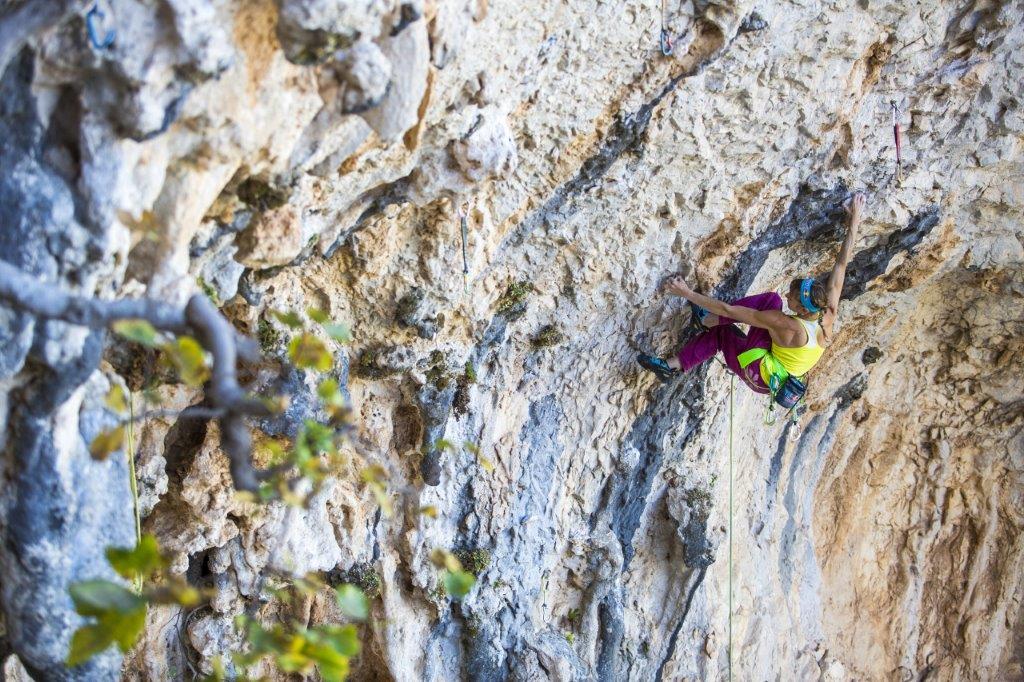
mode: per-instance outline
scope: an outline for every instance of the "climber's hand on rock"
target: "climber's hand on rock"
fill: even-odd
[[[667,280],[665,287],[665,292],[685,297],[692,293],[692,291],[683,278],[677,275],[672,277]]]
[[[862,192],[856,192],[847,203],[847,210],[852,219],[858,219],[861,215],[866,202],[866,195]]]

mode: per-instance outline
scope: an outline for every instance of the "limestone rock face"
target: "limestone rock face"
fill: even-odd
[[[380,50],[390,63],[392,76],[386,93],[378,105],[361,114],[363,118],[384,141],[391,141],[402,135],[416,124],[419,118],[419,110],[428,86],[429,62],[429,43],[425,21],[419,20],[412,23],[396,35],[387,37],[381,41]]]
[[[243,266],[257,269],[286,264],[298,255],[302,247],[302,234],[301,217],[298,210],[290,204],[259,213],[253,220],[241,238],[238,259]]]
[[[353,411],[353,446],[300,507],[236,496],[216,423],[176,416],[205,399],[143,352],[106,334],[0,307],[0,432],[5,482],[0,493],[0,587],[11,674],[51,680],[172,679],[186,669],[205,673],[242,644],[234,617],[255,610],[270,623],[282,610],[266,580],[315,573],[328,582],[356,582],[372,599],[352,679],[439,680],[679,680],[736,679],[1017,679],[1024,675],[1024,409],[1024,101],[1024,6],[992,1],[760,3],[741,1],[667,3],[576,0],[561,3],[274,0],[111,2],[118,37],[109,49],[90,46],[80,16],[35,34],[0,77],[0,258],[83,297],[152,297],[176,305],[203,291],[240,330],[258,340],[264,358],[240,367],[248,391],[289,397],[282,413],[251,423],[255,460],[268,465],[275,447],[328,417],[317,388],[329,376]],[[637,352],[671,355],[689,335],[686,302],[659,293],[664,276],[681,272],[695,288],[726,300],[785,288],[794,276],[827,274],[844,234],[845,203],[858,190],[868,199],[829,349],[810,375],[806,414],[764,425],[765,402],[712,361],[663,385],[636,365]],[[151,608],[140,644],[123,660],[112,650],[78,670],[63,666],[71,634],[82,622],[66,593],[73,581],[113,577],[102,550],[134,538],[126,453],[94,462],[87,443],[116,420],[102,396],[123,382],[140,414],[132,442],[143,532],[155,533],[177,572],[214,593],[199,609]],[[273,311],[312,311],[353,327],[347,345],[312,327],[333,356],[325,372],[292,368],[286,351],[297,331]],[[461,603],[447,597],[430,554],[440,547],[472,561],[477,584]],[[327,589],[304,602],[301,617],[311,625],[345,620]],[[674,40],[670,56],[658,49],[662,21]],[[892,118],[902,134],[898,168]],[[259,674],[290,680],[267,664]]]

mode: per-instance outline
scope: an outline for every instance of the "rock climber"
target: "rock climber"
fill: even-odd
[[[832,334],[847,267],[865,203],[865,196],[858,192],[848,204],[848,226],[844,241],[826,286],[811,278],[792,279],[786,299],[792,315],[782,313],[783,298],[773,291],[743,298],[730,304],[693,291],[679,275],[666,281],[665,291],[688,299],[693,315],[693,325],[702,332],[684,345],[675,357],[665,359],[645,354],[638,355],[638,362],[664,382],[681,372],[690,370],[721,351],[728,367],[756,392],[773,394],[788,376],[802,377],[818,362]],[[751,325],[746,333],[736,326],[736,322]]]

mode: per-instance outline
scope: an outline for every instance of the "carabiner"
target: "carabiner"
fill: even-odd
[[[96,0],[86,14],[85,17],[86,26],[89,39],[95,49],[101,50],[110,47],[113,43],[116,37],[116,31],[110,26],[103,26],[107,18],[107,13],[100,9],[99,4],[99,0]],[[104,30],[102,38],[100,35],[100,30],[101,26]]]

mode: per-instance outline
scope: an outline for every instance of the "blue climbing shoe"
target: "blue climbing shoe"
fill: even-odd
[[[666,361],[660,358],[641,353],[637,357],[638,363],[645,369],[655,374],[662,383],[667,382],[679,372],[671,368]]]
[[[690,329],[697,332],[703,332],[708,328],[703,325],[703,321],[709,313],[707,310],[691,302],[689,304],[691,311],[691,317],[689,325]]]

